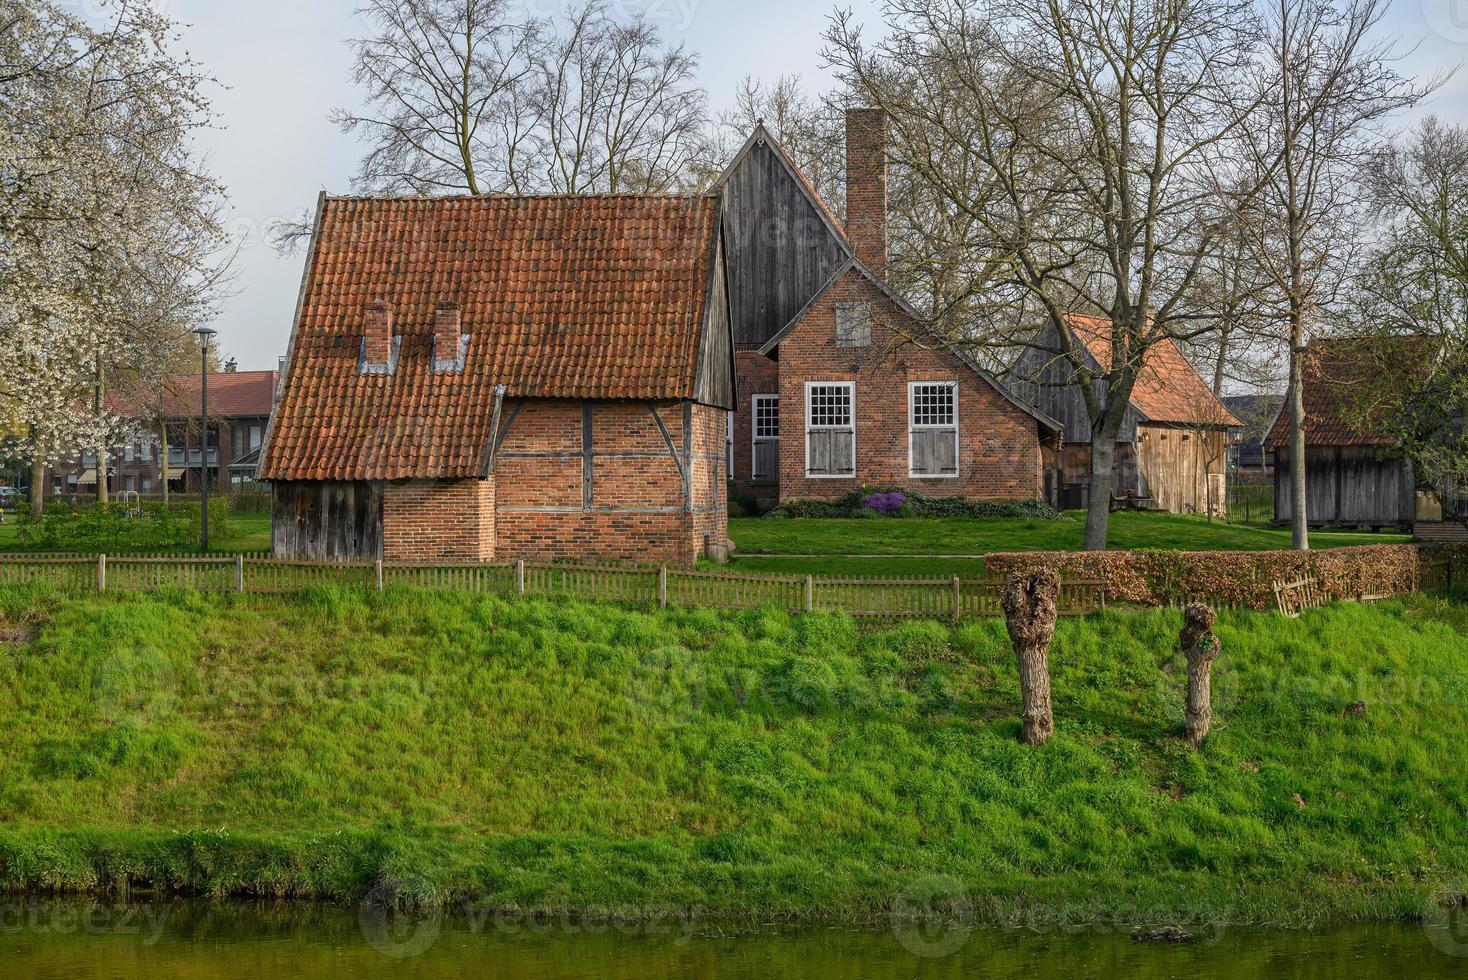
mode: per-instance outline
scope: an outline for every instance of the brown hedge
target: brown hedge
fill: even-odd
[[[1314,576],[1332,599],[1356,599],[1366,595],[1400,595],[1419,590],[1425,562],[1442,553],[1454,554],[1461,567],[1468,547],[1394,544],[1305,552],[1186,552],[1145,550],[1086,553],[1055,552],[990,554],[984,559],[988,573],[1003,576],[1050,568],[1066,579],[1095,579],[1105,583],[1107,601],[1152,606],[1205,602],[1215,605],[1265,609],[1276,606],[1273,582]]]

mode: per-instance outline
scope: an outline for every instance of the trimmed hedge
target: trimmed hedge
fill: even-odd
[[[948,517],[1044,520],[1070,520],[1041,500],[1011,501],[991,501],[957,497],[933,498],[912,490],[884,488],[864,488],[852,491],[837,500],[797,500],[785,502],[769,511],[765,516],[776,519],[825,518],[939,518]]]
[[[1276,606],[1273,583],[1313,576],[1333,600],[1412,593],[1420,587],[1424,559],[1449,551],[1468,558],[1468,548],[1445,549],[1411,544],[1390,544],[1304,552],[1184,552],[1149,550],[1081,553],[1053,552],[991,554],[984,558],[988,573],[1003,576],[1049,568],[1068,578],[1095,579],[1105,583],[1107,601],[1149,606],[1164,606],[1199,601],[1221,606],[1266,609]]]

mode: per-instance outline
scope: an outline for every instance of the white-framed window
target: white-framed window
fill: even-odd
[[[760,394],[752,396],[751,411],[752,443],[752,479],[772,479],[778,475],[779,417],[779,396],[772,394]]]
[[[909,474],[916,478],[949,478],[958,476],[958,385],[952,381],[909,382]]]
[[[855,474],[855,425],[854,420],[855,386],[853,382],[807,382],[805,386],[806,404],[806,476],[816,478],[852,478]]]

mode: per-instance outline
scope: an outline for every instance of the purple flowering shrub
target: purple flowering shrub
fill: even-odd
[[[877,493],[866,496],[863,501],[863,507],[885,516],[892,516],[901,512],[907,503],[906,495],[901,492],[893,491],[894,492]]]

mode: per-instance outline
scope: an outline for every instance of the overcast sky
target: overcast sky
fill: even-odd
[[[233,209],[232,230],[243,240],[236,289],[217,324],[223,350],[238,357],[242,369],[269,368],[285,352],[304,258],[275,256],[262,231],[272,219],[296,215],[313,206],[318,192],[345,193],[361,149],[354,138],[340,133],[327,119],[332,108],[357,104],[345,39],[363,33],[353,0],[154,0],[184,27],[185,46],[224,86],[215,99],[221,128],[202,137],[212,168],[228,188]],[[716,111],[727,106],[740,79],[747,74],[771,79],[787,72],[801,75],[813,90],[824,91],[832,82],[820,65],[819,38],[831,6],[823,0],[620,0],[650,12],[669,37],[682,41],[702,57],[702,82]],[[1406,69],[1424,75],[1453,68],[1468,59],[1468,0],[1396,0],[1385,31],[1418,48]],[[1438,94],[1426,111],[1468,124],[1468,73],[1466,69]],[[872,21],[878,0],[841,0]],[[559,0],[522,0],[541,15],[557,9]]]

